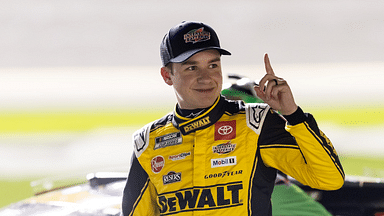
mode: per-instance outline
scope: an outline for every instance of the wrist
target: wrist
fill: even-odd
[[[297,111],[298,107],[299,106],[295,105],[290,108],[291,109],[280,110],[280,113],[285,116],[286,115],[290,115]]]
[[[295,111],[292,113],[288,115],[284,115],[283,113],[284,118],[287,120],[289,125],[295,125],[304,122],[306,120],[306,116],[303,111],[300,107],[297,107]]]

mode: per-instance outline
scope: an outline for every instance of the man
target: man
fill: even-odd
[[[291,91],[286,81],[274,74],[267,54],[264,58],[266,73],[255,90],[257,94],[265,103],[261,104],[245,104],[239,101],[228,101],[220,95],[222,87],[221,55],[231,55],[228,51],[221,48],[215,31],[208,25],[197,22],[183,22],[170,29],[163,39],[161,46],[162,67],[161,75],[165,83],[173,87],[176,95],[177,104],[173,112],[156,121],[149,124],[134,134],[134,152],[122,203],[123,215],[272,215],[271,198],[277,170],[292,176],[302,183],[318,189],[333,190],[340,188],[344,181],[344,173],[335,150],[329,140],[318,128],[314,119],[310,114],[306,114],[296,105]]]
[[[310,196],[302,189],[295,184],[291,183],[287,175],[278,171],[276,177],[274,189],[271,198],[273,216],[295,216],[299,215],[312,216],[331,216],[332,214],[320,203]],[[241,100],[247,103],[264,103],[261,99],[257,97],[254,87],[256,83],[249,78],[240,76],[235,74],[231,74],[227,76],[238,81],[225,88],[221,91],[221,95],[227,99],[236,100]]]

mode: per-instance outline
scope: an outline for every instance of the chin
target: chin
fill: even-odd
[[[202,104],[201,102],[201,107],[199,108],[205,108],[209,107],[213,105],[217,98],[218,97],[214,97],[214,99],[204,99],[202,98],[201,100]]]

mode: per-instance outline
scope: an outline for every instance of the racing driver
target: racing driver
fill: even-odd
[[[218,36],[210,26],[200,22],[183,22],[170,29],[163,39],[160,48],[162,62],[161,75],[165,83],[173,87],[176,96],[177,104],[173,112],[145,126],[134,134],[134,152],[126,185],[123,193],[122,208],[122,215],[221,215],[272,215],[271,194],[274,186],[277,170],[291,176],[303,184],[322,190],[337,190],[344,184],[344,172],[334,147],[326,136],[318,127],[312,115],[304,112],[295,102],[289,86],[285,80],[275,75],[267,54],[263,56],[266,72],[255,89],[257,96],[266,103],[247,103],[228,100],[221,96],[222,82],[221,55],[231,54],[220,47]]]

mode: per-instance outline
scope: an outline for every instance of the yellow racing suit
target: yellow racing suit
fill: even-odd
[[[280,170],[301,182],[314,188],[325,190],[336,190],[344,184],[344,172],[334,148],[329,139],[319,129],[312,115],[305,113],[299,108],[292,115],[282,116],[275,112],[266,104],[245,104],[239,101],[230,101],[220,96],[212,107],[194,118],[185,118],[178,114],[176,110],[160,119],[147,125],[133,135],[135,148],[127,181],[123,194],[122,211],[123,216],[134,215],[221,215],[272,215],[271,198],[276,176],[276,170]]]

